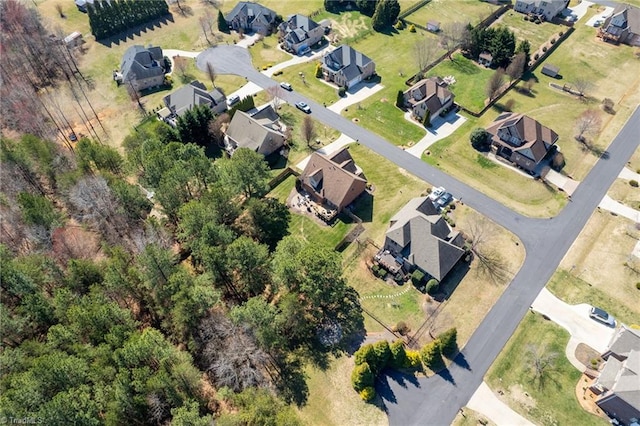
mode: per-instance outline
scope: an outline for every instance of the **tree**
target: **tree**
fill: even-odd
[[[584,97],[584,94],[593,87],[593,84],[588,78],[580,76],[582,77],[577,77],[573,82],[573,84],[576,89],[579,93],[581,97]]]
[[[443,355],[448,358],[451,359],[453,355],[455,355],[458,349],[457,340],[457,329],[454,327],[440,334],[437,339],[440,343],[440,348]]]
[[[420,352],[421,359],[425,366],[434,371],[438,371],[444,367],[444,362],[440,348],[440,343],[437,339],[424,346],[423,347]]]
[[[351,377],[352,386],[358,393],[367,387],[373,387],[375,378],[375,376],[370,367],[368,363],[365,362],[361,364],[356,365],[352,372]]]
[[[431,127],[431,111],[427,108],[425,111],[423,118],[422,123],[425,127]]]
[[[504,69],[500,68],[494,72],[487,83],[486,92],[490,102],[497,97],[501,92],[502,87],[504,83]]]
[[[269,189],[268,182],[270,178],[269,168],[264,158],[264,156],[248,148],[240,148],[236,150],[231,158],[224,158],[217,161],[215,165],[217,166],[222,184],[233,190],[234,194],[241,194],[245,197],[249,198],[253,196],[260,197],[267,193]]]
[[[400,12],[400,6],[397,0],[378,0],[372,19],[372,27],[375,31],[379,32],[392,25],[396,20]]]
[[[599,131],[602,124],[601,116],[598,110],[593,109],[589,109],[584,111],[578,118],[576,121],[576,129],[578,133],[575,137],[575,139],[581,142],[586,143],[586,135],[590,135]]]
[[[181,56],[177,55],[173,57],[173,67],[180,75],[183,80],[186,78],[186,73],[188,66],[188,58]]]
[[[472,131],[470,136],[470,140],[471,144],[476,150],[481,151],[488,151],[491,145],[490,139],[490,135],[485,129],[481,128],[477,128]]]
[[[214,118],[209,124],[208,129],[209,135],[214,143],[219,147],[224,147],[224,138],[225,134],[224,131],[226,127],[230,121],[230,116],[226,113],[222,113]]]
[[[217,74],[212,63],[208,62],[207,61],[206,68],[206,73],[214,88],[216,87],[215,83],[216,77],[217,79]]]
[[[201,146],[207,146],[210,142],[209,129],[209,125],[213,118],[213,113],[211,109],[208,105],[196,105],[177,118],[176,127],[180,140],[184,143],[194,143]]]
[[[267,245],[272,252],[275,249],[279,241],[289,233],[288,226],[291,213],[285,204],[274,198],[268,197],[264,198],[251,198],[245,205],[245,216],[250,223],[243,227],[243,233],[249,237],[256,239],[262,243]]]
[[[407,366],[407,355],[405,350],[404,345],[402,340],[395,340],[390,346],[391,357],[390,358],[390,366],[397,369],[399,368],[403,368]]]
[[[269,99],[272,104],[273,108],[277,111],[280,107],[284,101],[283,98],[283,89],[280,85],[276,84],[276,85],[268,87],[266,90]]]
[[[525,39],[520,42],[517,47],[515,51],[516,54],[520,53],[524,53],[525,57],[524,64],[524,68],[525,72],[528,69],[530,60],[531,60],[530,55],[530,43],[529,41]]]
[[[488,49],[493,57],[493,62],[496,66],[503,67],[507,66],[515,51],[516,43],[515,34],[506,27],[501,26],[496,29],[492,36],[491,41],[490,39]]]
[[[219,8],[218,13],[217,21],[218,25],[218,30],[225,33],[229,33],[230,30],[227,22],[221,10]]]
[[[399,108],[403,109],[404,107],[404,94],[402,90],[399,90],[397,95],[396,102],[396,106]]]
[[[526,354],[530,364],[530,371],[532,375],[532,382],[537,382],[539,391],[540,390],[544,389],[547,380],[550,372],[554,369],[556,360],[559,355],[555,352],[548,352],[547,348],[532,344],[528,345]]]
[[[506,73],[510,78],[510,82],[520,78],[524,72],[526,64],[526,56],[524,52],[520,52],[515,55],[506,69]]]
[[[362,14],[366,15],[371,17],[374,13],[375,12],[378,1],[379,0],[356,0],[356,5]]]
[[[311,142],[312,142],[316,134],[315,129],[315,124],[313,120],[310,116],[306,115],[303,120],[302,124],[301,129],[302,136],[308,146],[311,146]]]
[[[224,414],[216,419],[216,424],[222,426],[247,425],[297,426],[302,424],[293,408],[274,395],[267,389],[261,389],[249,388],[239,393],[233,394],[228,400],[234,408],[233,413]]]
[[[443,26],[440,41],[441,46],[448,52],[448,56],[450,60],[453,60],[452,55],[453,51],[469,37],[468,24],[461,22],[453,22]]]
[[[423,40],[419,41],[414,44],[413,49],[413,55],[417,65],[419,73],[425,70],[427,66],[431,64],[435,60],[438,53],[438,46],[436,42],[431,38],[426,38]]]

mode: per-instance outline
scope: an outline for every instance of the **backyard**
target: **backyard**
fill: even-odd
[[[561,425],[570,424],[593,425],[607,425],[606,420],[587,413],[580,406],[576,398],[575,389],[582,373],[571,365],[564,355],[566,345],[569,339],[569,334],[559,326],[543,319],[541,315],[528,312],[486,375],[485,380],[494,392],[504,392],[500,398],[516,411],[534,423],[548,425],[552,424]],[[532,366],[535,359],[542,360],[549,356],[556,357],[539,373]]]
[[[425,26],[427,22],[432,20],[439,21],[442,27],[454,22],[470,23],[475,25],[484,19],[499,7],[490,3],[473,0],[458,0],[454,1],[448,0],[433,0],[405,18],[409,21]]]
[[[561,25],[557,25],[546,21],[539,24],[529,21],[524,20],[525,15],[511,10],[502,15],[492,26],[502,25],[507,27],[515,33],[517,41],[527,40],[530,42],[532,55],[543,43],[547,42],[555,33],[557,39],[557,34],[561,31],[566,32],[567,28]]]

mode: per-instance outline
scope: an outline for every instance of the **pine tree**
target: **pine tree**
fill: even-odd
[[[404,95],[402,90],[399,90],[397,95],[396,104],[397,107],[402,109],[403,107],[404,109]]]
[[[428,109],[426,109],[425,112],[423,119],[423,122],[422,122],[425,127],[431,127],[431,111]]]
[[[222,32],[228,33],[229,31],[229,27],[227,22],[221,10],[219,10],[218,13],[218,19],[217,17],[218,23],[218,30]]]

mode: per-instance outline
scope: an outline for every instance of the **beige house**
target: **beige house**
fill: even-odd
[[[324,55],[322,59],[322,67],[325,80],[332,81],[337,85],[342,87],[349,88],[375,74],[375,64],[371,59],[347,45],[341,45],[332,51]]]
[[[231,155],[240,147],[248,148],[265,156],[267,156],[281,149],[284,145],[286,141],[285,131],[286,127],[280,122],[280,118],[270,105],[251,115],[242,111],[236,111],[225,133],[225,149]]]
[[[530,14],[538,17],[543,20],[550,21],[557,15],[561,13],[569,4],[569,0],[516,0],[514,7],[515,11],[526,14]]]
[[[317,23],[306,16],[299,14],[295,14],[290,17],[278,27],[282,38],[283,47],[287,50],[296,54],[302,54],[308,51],[311,47],[319,42],[324,37],[325,29]]]
[[[439,77],[431,77],[420,81],[409,88],[407,91],[403,92],[403,96],[405,107],[410,107],[414,117],[422,121],[427,111],[430,111],[430,122],[442,112],[453,105],[454,96],[452,92],[447,88],[447,84]]]
[[[633,46],[640,46],[640,8],[627,4],[618,4],[610,16],[605,21],[598,32],[598,36],[604,40],[624,43]]]
[[[164,76],[166,72],[162,49],[158,47],[135,45],[128,48],[125,52],[120,68],[120,74],[117,79],[123,84],[130,85],[136,90],[139,91],[152,87],[156,87],[164,84]]]
[[[165,107],[158,111],[157,115],[166,122],[172,126],[176,126],[176,119],[195,107],[205,105],[209,107],[215,115],[224,112],[227,108],[226,97],[219,89],[215,88],[211,91],[207,91],[206,86],[199,81],[195,80],[187,85],[183,86],[170,94],[164,97],[163,100]]]

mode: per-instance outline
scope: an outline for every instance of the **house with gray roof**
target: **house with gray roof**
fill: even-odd
[[[158,114],[167,117],[164,120],[175,127],[175,120],[189,110],[197,106],[206,105],[216,114],[224,112],[227,108],[225,95],[219,89],[215,88],[211,91],[207,91],[206,86],[199,81],[195,80],[171,93],[163,98],[165,106]],[[168,108],[169,114],[163,111]]]
[[[120,68],[120,74],[119,79],[124,84],[131,85],[135,90],[140,91],[152,87],[161,86],[164,82],[164,75],[168,71],[165,67],[165,63],[161,47],[135,45],[130,47],[125,51]]]
[[[245,31],[259,33],[265,35],[270,34],[276,24],[277,14],[272,10],[257,3],[251,2],[241,1],[224,17],[230,29],[237,30],[241,29]]]
[[[569,4],[569,0],[516,0],[514,7],[514,10],[521,13],[533,15],[538,17],[542,20],[551,21],[554,17],[562,12]]]
[[[322,67],[324,78],[328,81],[332,81],[337,85],[341,87],[349,88],[375,74],[375,63],[371,59],[347,45],[341,45],[332,51],[325,54],[322,59]]]
[[[247,148],[266,156],[267,156],[281,149],[284,145],[286,141],[285,131],[287,127],[280,122],[280,117],[270,105],[252,114],[241,111],[236,111],[225,133],[225,149],[231,156],[235,150],[241,147]]]
[[[558,140],[558,134],[549,128],[543,125],[536,120],[523,114],[509,113],[502,113],[494,121],[486,130],[491,136],[492,146],[497,155],[506,159],[530,173],[535,174],[537,167],[546,157]]]
[[[286,21],[281,23],[278,27],[282,41],[283,48],[296,54],[302,54],[309,50],[314,45],[318,43],[324,37],[325,29],[317,23],[306,16],[300,14],[296,14],[290,16]]]
[[[602,39],[619,43],[624,43],[633,46],[640,46],[640,8],[627,4],[617,4],[610,17],[606,18],[603,24],[599,29],[598,34]]]
[[[454,95],[448,88],[447,84],[439,77],[430,77],[432,78],[423,79],[416,83],[403,93],[403,98],[405,106],[411,108],[413,116],[422,122],[427,111],[430,112],[430,122],[441,113],[449,108],[453,105]]]
[[[596,404],[610,417],[623,425],[631,425],[640,421],[640,330],[634,330],[623,325],[614,336],[607,351],[602,356],[606,361],[598,376],[591,387],[592,391],[597,394]]]
[[[453,230],[441,215],[428,197],[419,197],[411,200],[391,218],[389,228],[386,234],[382,254],[393,258],[402,265],[402,269],[408,273],[418,269],[438,281],[442,281],[464,255],[464,239],[460,232]]]

